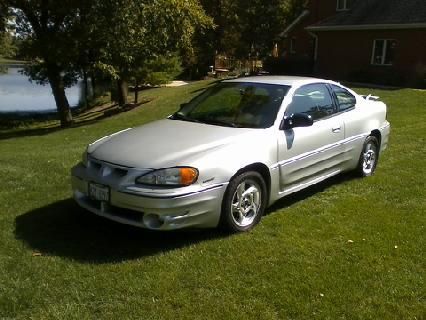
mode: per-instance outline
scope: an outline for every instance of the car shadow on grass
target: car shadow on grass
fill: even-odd
[[[302,190],[288,195],[282,198],[266,209],[265,214],[266,215],[272,214],[276,211],[284,209],[289,207],[299,202],[309,198],[315,195],[325,191],[332,186],[341,184],[359,178],[354,172],[349,172],[336,175],[321,182],[313,185]]]
[[[37,254],[65,257],[85,263],[112,263],[141,258],[167,252],[201,242],[226,236],[226,234],[215,230],[189,230],[166,232],[157,232],[120,224],[97,216],[78,206],[73,199],[65,199],[31,211],[16,218],[15,225],[15,237],[24,242]]]
[[[15,223],[15,235],[17,239],[23,241],[33,250],[36,255],[57,256],[65,257],[85,263],[115,263],[159,254],[207,241],[226,237],[230,235],[217,229],[186,230],[169,232],[157,232],[120,224],[95,215],[78,206],[73,199],[65,199],[31,211],[17,217]],[[266,215],[270,215],[276,211],[284,209],[324,191],[332,186],[354,179],[354,175],[348,174],[342,174],[283,198],[266,210]]]

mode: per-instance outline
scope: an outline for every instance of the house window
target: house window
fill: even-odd
[[[383,39],[376,39],[378,40],[374,40],[371,64],[376,65],[393,65],[395,46],[396,48],[396,42],[395,40]]]
[[[290,51],[292,54],[296,53],[296,40],[295,38],[291,38],[290,43]]]
[[[348,0],[337,0],[337,5],[336,10],[339,11],[343,11],[348,10]]]

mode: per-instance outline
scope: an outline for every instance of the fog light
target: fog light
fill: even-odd
[[[143,218],[143,222],[148,228],[152,229],[156,229],[160,228],[163,224],[163,221],[161,221],[158,215],[154,214],[145,214]]]

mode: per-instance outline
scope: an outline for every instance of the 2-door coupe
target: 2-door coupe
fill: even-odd
[[[386,118],[386,105],[375,97],[359,95],[336,82],[312,78],[267,76],[228,80],[214,85],[181,107],[177,112],[167,118],[138,127],[121,131],[99,139],[88,146],[81,162],[72,169],[72,186],[75,199],[81,206],[94,213],[118,222],[156,230],[167,230],[191,227],[215,227],[220,225],[231,231],[248,231],[260,221],[266,207],[282,197],[342,172],[355,170],[362,176],[371,176],[375,170],[380,153],[387,147],[390,125]]]

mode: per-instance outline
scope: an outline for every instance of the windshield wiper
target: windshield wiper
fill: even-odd
[[[233,128],[239,127],[241,127],[234,123],[221,120],[214,119],[208,118],[202,118],[198,119],[189,117],[179,112],[175,112],[170,118],[170,119],[175,120],[180,120],[192,122],[209,124],[230,127],[235,127]]]
[[[225,121],[216,119],[211,119],[207,118],[207,119],[204,118],[199,120],[203,122],[203,123],[215,125],[217,125],[229,127],[234,127],[234,128],[238,127],[237,124],[230,122]]]
[[[180,120],[199,123],[202,122],[198,120],[193,118],[188,117],[183,114],[179,112],[175,112],[170,118],[170,119],[175,120]]]

